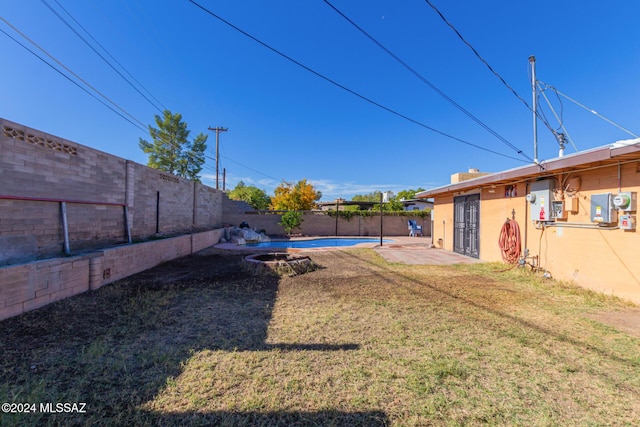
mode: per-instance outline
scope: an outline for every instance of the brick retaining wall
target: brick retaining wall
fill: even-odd
[[[42,260],[23,264],[0,267],[0,320],[27,312],[53,302],[93,289],[97,289],[104,285],[145,270],[175,258],[185,256],[217,243],[224,234],[223,228],[204,232],[130,245],[116,247],[80,256]]]

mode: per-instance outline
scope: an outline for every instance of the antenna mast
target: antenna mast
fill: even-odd
[[[533,132],[534,154],[534,163],[537,164],[539,163],[538,158],[538,149],[537,126],[537,101],[536,78],[536,68],[535,63],[536,61],[535,56],[531,55],[529,58],[529,62],[531,66],[531,83],[532,87],[533,121]]]

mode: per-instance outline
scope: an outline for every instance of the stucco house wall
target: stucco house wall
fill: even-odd
[[[449,250],[454,250],[454,200],[456,196],[480,193],[479,258],[486,261],[502,261],[502,254],[498,242],[501,230],[507,218],[515,218],[520,228],[522,253],[527,249],[530,257],[527,261],[532,262],[556,279],[572,282],[580,286],[607,294],[611,294],[640,303],[640,230],[622,230],[615,224],[598,226],[591,218],[591,202],[593,194],[628,192],[635,192],[640,195],[640,146],[636,145],[616,162],[613,149],[610,161],[593,161],[591,156],[584,155],[585,163],[575,162],[575,167],[561,167],[557,172],[551,163],[547,170],[529,176],[524,169],[519,177],[517,171],[435,189],[422,193],[421,197],[434,197],[435,202],[432,216],[434,220],[433,239],[435,244]],[[564,198],[566,206],[577,205],[577,211],[568,212],[567,218],[543,223],[532,217],[531,204],[526,199],[531,183],[540,179],[553,179],[553,196],[556,200]],[[571,191],[561,191],[568,188],[568,182],[572,185]],[[637,218],[637,211],[630,213]]]

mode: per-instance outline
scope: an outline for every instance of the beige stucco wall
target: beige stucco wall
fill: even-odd
[[[604,293],[611,294],[640,303],[640,231],[628,231],[617,229],[595,228],[577,228],[593,226],[590,216],[592,195],[609,192],[616,194],[620,191],[634,191],[640,193],[640,167],[637,162],[610,166],[554,177],[557,189],[569,179],[580,178],[580,187],[574,196],[578,201],[578,213],[569,213],[566,221],[555,221],[544,228],[532,221],[529,204],[525,198],[528,188],[525,182],[517,183],[517,197],[505,197],[505,186],[497,186],[492,193],[485,187],[464,194],[480,193],[480,259],[488,261],[502,261],[498,240],[502,226],[507,218],[511,218],[513,210],[520,229],[523,249],[528,248],[531,256],[539,256],[539,266],[551,274],[556,279],[572,282],[580,286]],[[444,249],[453,250],[453,204],[454,196],[450,194],[435,198],[433,236],[435,245],[442,238]],[[565,195],[566,202],[570,196]]]

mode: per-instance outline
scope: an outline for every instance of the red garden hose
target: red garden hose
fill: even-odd
[[[499,242],[498,241],[500,247],[503,260],[508,263],[512,264],[516,264],[520,257],[521,245],[520,230],[517,222],[513,219],[507,219],[502,228],[500,233]]]

